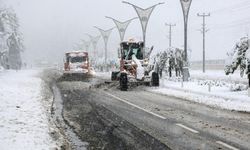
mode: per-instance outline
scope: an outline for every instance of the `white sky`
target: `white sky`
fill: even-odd
[[[89,40],[85,33],[99,36],[99,31],[92,27],[97,26],[101,28],[108,29],[115,24],[110,20],[105,18],[105,16],[110,16],[122,21],[136,17],[136,13],[132,7],[123,3],[119,0],[4,0],[5,4],[14,8],[20,18],[21,30],[24,35],[26,49],[25,54],[26,58],[33,60],[37,60],[62,61],[63,52],[70,50],[74,44],[78,42],[82,39]],[[189,48],[192,49],[192,60],[201,60],[202,56],[202,34],[197,30],[201,28],[202,18],[195,16],[199,12],[211,12],[211,17],[207,17],[207,26],[210,30],[207,34],[206,48],[207,52],[206,59],[224,59],[227,51],[231,49],[236,41],[249,33],[250,19],[250,0],[193,0],[190,12],[189,23]],[[145,8],[159,2],[165,2],[165,4],[157,7],[152,14],[149,22],[147,36],[147,46],[155,45],[155,51],[167,49],[168,45],[168,28],[164,25],[166,22],[178,24],[173,29],[173,38],[172,45],[180,48],[183,44],[183,19],[181,7],[179,0],[128,0],[132,3]],[[124,39],[134,37],[138,39],[142,39],[141,27],[137,19],[130,24]],[[116,54],[119,41],[119,35],[117,30],[113,30],[108,45],[110,53]],[[103,39],[101,39],[98,45],[98,51],[103,53],[104,49]]]

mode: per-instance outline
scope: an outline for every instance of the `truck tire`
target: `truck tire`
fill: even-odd
[[[127,74],[125,73],[121,73],[120,78],[120,87],[121,91],[127,91],[128,87],[128,83]]]
[[[159,74],[155,72],[152,73],[151,82],[151,86],[156,86],[154,87],[159,86]]]
[[[118,76],[119,72],[112,72],[111,75],[111,81],[113,81],[118,80]]]
[[[150,86],[150,82],[146,82],[145,85],[146,86]]]

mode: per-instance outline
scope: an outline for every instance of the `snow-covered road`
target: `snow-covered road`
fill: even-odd
[[[3,150],[14,150],[12,149],[26,150],[30,149],[31,150],[49,149],[53,147],[53,141],[49,134],[49,126],[48,119],[46,114],[46,110],[43,106],[42,99],[42,84],[41,86],[42,80],[37,76],[40,71],[34,70],[23,70],[18,72],[12,71],[0,72],[0,136],[0,149]]]

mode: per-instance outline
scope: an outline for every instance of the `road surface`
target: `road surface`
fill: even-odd
[[[234,150],[250,148],[250,115],[246,113],[222,110],[175,98],[157,94],[144,90],[142,87],[134,88],[124,93],[117,88],[116,83],[104,84],[104,79],[95,79],[84,82],[58,82],[58,86],[61,92],[64,106],[64,118],[75,130],[82,140],[87,141],[92,149],[183,149],[229,149]]]

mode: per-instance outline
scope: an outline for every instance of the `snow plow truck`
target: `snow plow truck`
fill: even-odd
[[[90,60],[89,62],[88,52],[78,51],[71,51],[73,52],[69,52],[65,53],[64,67],[63,76],[67,79],[83,79],[90,76],[94,75],[94,71],[93,70],[90,66]]]
[[[140,41],[141,42],[136,42],[133,40],[128,40],[130,41],[125,41],[120,43],[119,53],[120,61],[120,70],[118,71],[113,71],[111,75],[111,80],[113,81],[118,80],[120,84],[120,89],[123,91],[127,91],[129,84],[134,84],[138,85],[139,84],[143,84],[149,86],[159,86],[159,76],[149,64],[149,56],[144,56],[143,53],[144,43]]]

